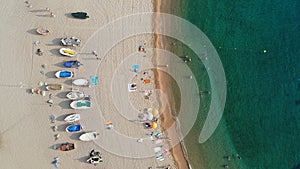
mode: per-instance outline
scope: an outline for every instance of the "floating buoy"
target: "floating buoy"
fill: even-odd
[[[265,49],[264,48],[263,53],[267,53],[267,50]]]

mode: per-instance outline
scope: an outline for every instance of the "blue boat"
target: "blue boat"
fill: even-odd
[[[64,63],[64,67],[71,68],[78,68],[83,65],[83,63],[82,65],[79,61],[75,60],[70,60],[72,61],[68,61]]]
[[[75,133],[81,131],[83,129],[81,125],[82,124],[73,124],[75,125],[71,125],[66,128],[66,132],[71,133]]]
[[[58,78],[72,78],[74,74],[73,73],[73,72],[65,70],[61,70],[63,71],[59,71],[55,73],[55,76]]]

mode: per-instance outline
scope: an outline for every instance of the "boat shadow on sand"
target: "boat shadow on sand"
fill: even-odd
[[[35,35],[39,35],[36,31],[36,29],[30,29],[25,32]]]
[[[65,60],[64,62],[60,62],[53,65],[56,66],[60,68],[67,68],[65,67],[64,66]]]
[[[52,54],[58,57],[67,57],[65,56],[64,56],[59,53],[59,49],[57,48],[49,50],[51,54]]]
[[[60,102],[59,105],[62,109],[70,109],[70,105],[71,101],[70,100],[67,100]]]
[[[61,115],[57,117],[56,118],[57,121],[64,121],[64,119],[70,114],[65,114]]]
[[[77,159],[77,160],[83,163],[87,163],[87,161],[89,158],[89,156],[86,156],[82,157]]]
[[[67,127],[72,124],[65,123],[65,124],[58,125],[57,131],[64,132],[66,131],[66,127]]]
[[[47,147],[50,149],[55,150],[59,150],[59,146],[60,147],[62,143],[59,143],[55,144],[51,145],[53,146]]]
[[[46,73],[45,72],[45,76],[48,78],[56,78],[55,75],[55,73],[58,71],[50,71]]]
[[[69,18],[75,19],[77,19],[72,16],[72,13],[66,13],[65,16]]]
[[[61,47],[60,43],[61,45],[61,38],[55,38],[51,41],[53,42],[49,44],[46,44],[46,46],[54,46]],[[60,55],[58,51],[58,50],[59,49],[54,49],[57,50],[56,54],[59,54]]]
[[[57,97],[62,99],[66,99],[67,97],[66,98],[67,93],[70,93],[68,92],[64,92],[66,91],[58,93],[56,95]]]
[[[67,79],[69,80],[65,80],[64,83],[65,84],[71,86],[72,86],[72,81],[74,80],[70,79]]]
[[[80,135],[81,135],[85,132],[77,132],[79,133],[75,133],[71,134],[69,138],[73,140],[77,140],[78,142]]]

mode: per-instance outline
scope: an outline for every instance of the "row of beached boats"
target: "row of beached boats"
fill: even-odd
[[[81,91],[77,90],[73,90],[66,94],[66,98],[72,100],[70,107],[74,109],[81,110],[91,108],[91,102],[89,97]],[[64,121],[68,123],[73,123],[66,127],[66,132],[71,133],[77,133],[83,131],[83,127],[79,122],[80,118],[80,114],[76,113],[74,114],[70,114],[65,117]],[[81,41],[77,37],[61,38],[61,45],[66,46],[79,46]],[[74,77],[74,72],[67,70],[60,70],[55,73],[55,78],[64,78],[69,79]],[[97,132],[87,132],[80,135],[79,140],[84,141],[91,141],[97,139]],[[67,68],[78,68],[84,65],[77,60],[72,60],[64,62],[63,66]],[[69,48],[60,48],[59,53],[65,56],[74,57],[78,53],[74,50]],[[71,83],[76,86],[88,86],[90,82],[86,79],[76,79]],[[49,90],[63,90],[63,84],[47,84],[46,89]],[[75,145],[72,143],[61,144],[61,150],[66,151],[74,149]]]
[[[68,92],[66,95],[66,97],[71,100],[70,107],[74,109],[86,109],[91,108],[91,104],[90,99],[84,92],[77,90]],[[76,113],[68,115],[63,120],[68,123],[73,123],[66,127],[66,132],[71,133],[77,133],[83,131],[83,127],[79,122],[80,118],[80,114]],[[66,38],[62,38],[60,42],[62,46],[79,46],[81,41],[75,37],[68,37]],[[93,150],[90,154],[90,158],[86,161],[94,165],[102,162],[101,152]],[[84,141],[91,141],[97,139],[99,134],[94,131],[89,132],[85,132],[79,136],[79,140]],[[55,78],[65,78],[69,79],[74,77],[74,72],[67,70],[60,70],[55,73]],[[70,48],[64,47],[59,49],[59,54],[70,57],[76,57],[77,52]],[[63,66],[67,68],[78,68],[83,65],[77,60],[72,60],[64,62]],[[62,151],[69,151],[75,149],[75,144],[67,142],[60,144],[58,148]],[[73,85],[78,86],[88,86],[90,82],[86,79],[77,79],[72,82]],[[45,84],[47,90],[63,90],[63,84]],[[76,18],[83,19],[89,18],[86,12],[76,12],[71,15]],[[44,27],[40,27],[36,29],[37,33],[41,35],[46,35],[50,34],[50,30]],[[55,158],[54,164],[57,168],[59,165],[59,158]],[[55,115],[50,116],[52,122],[56,121],[55,120]]]

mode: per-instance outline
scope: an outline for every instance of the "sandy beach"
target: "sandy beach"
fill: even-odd
[[[41,168],[55,168],[52,163],[55,157],[60,157],[60,168],[85,168],[91,166],[86,161],[91,150],[96,149],[102,152],[103,162],[95,168],[134,168],[143,169],[161,167],[169,165],[173,168],[187,168],[180,144],[171,150],[174,156],[166,152],[162,152],[163,160],[156,159],[157,152],[152,150],[156,147],[160,147],[164,150],[169,150],[172,145],[165,139],[157,144],[151,141],[147,135],[150,132],[162,131],[164,137],[169,136],[171,140],[177,137],[174,133],[165,133],[161,130],[169,123],[175,123],[166,121],[168,112],[163,114],[164,122],[158,119],[157,124],[163,124],[155,129],[145,129],[141,123],[137,122],[137,113],[146,108],[161,110],[158,96],[155,92],[155,88],[159,85],[160,89],[169,84],[163,84],[161,78],[156,85],[154,77],[162,78],[163,76],[152,71],[155,52],[151,50],[161,42],[152,35],[143,34],[121,39],[102,56],[101,51],[106,44],[98,30],[107,24],[121,17],[142,12],[153,12],[154,8],[153,2],[144,0],[140,1],[135,0],[120,2],[116,0],[110,1],[76,1],[72,2],[55,0],[46,2],[41,2],[36,0],[19,2],[1,0],[1,20],[3,24],[0,31],[2,39],[0,47],[2,54],[0,68],[1,72],[1,101],[5,103],[1,108],[0,119],[0,168],[20,169]],[[79,53],[76,58],[84,64],[84,69],[73,69],[76,78],[88,78],[92,75],[99,76],[99,84],[91,87],[76,87],[90,95],[93,105],[92,109],[84,111],[75,111],[69,107],[70,101],[65,97],[66,93],[73,89],[72,80],[58,79],[54,76],[55,72],[64,69],[62,63],[72,59],[60,55],[57,49],[61,48],[60,39],[69,36],[75,36],[83,42],[79,47],[71,47]],[[80,113],[82,117],[81,123],[84,127],[84,131],[96,130],[100,134],[100,138],[94,142],[82,142],[77,139],[81,133],[70,134],[65,132],[65,128],[69,125],[62,120],[70,113]],[[64,85],[63,91],[46,91],[45,96],[38,94],[31,94],[31,89],[40,89],[45,92],[45,87],[39,83],[56,83]],[[62,152],[53,148],[65,142],[74,142],[76,146],[75,150],[68,152]],[[72,18],[70,12],[84,11],[88,12],[90,18],[86,20],[80,20]],[[36,34],[35,29],[41,26],[50,29],[50,34],[45,36]],[[137,92],[128,92],[127,87],[129,83],[137,83]],[[114,130],[108,130],[105,126],[105,121],[112,121],[114,125]],[[130,29],[136,26],[133,22],[122,26],[123,30]],[[132,67],[135,63],[141,66],[137,72],[133,72]],[[152,95],[145,100],[145,90],[153,91]],[[138,50],[140,45],[145,45],[146,53]],[[56,116],[56,122],[50,123],[50,115]],[[43,51],[42,57],[36,54],[37,48]],[[137,137],[146,140],[141,143],[136,142]],[[54,132],[52,126],[58,126],[58,130]],[[98,56],[93,55],[91,51],[97,51]],[[61,135],[57,140],[53,137],[57,134]],[[53,100],[53,104],[46,103],[49,99]],[[148,79],[149,83],[141,79]],[[128,108],[127,100],[131,104]]]

